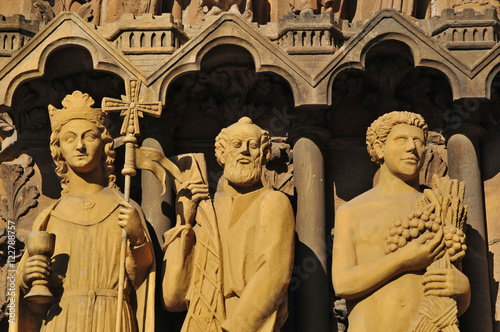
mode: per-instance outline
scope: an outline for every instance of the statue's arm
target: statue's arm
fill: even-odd
[[[147,277],[152,264],[154,259],[152,246],[150,242],[146,238],[146,241],[140,245],[135,246],[131,244],[128,248],[128,252],[126,262],[126,268],[127,274],[132,281],[135,287],[138,288],[144,281]]]
[[[147,278],[154,260],[154,255],[150,237],[146,228],[146,224],[142,210],[137,203],[132,201],[129,203],[120,203],[124,206],[131,206],[132,208],[124,207],[120,208],[119,223],[127,232],[129,240],[129,245],[127,248],[127,252],[125,265],[127,274],[135,287],[138,288]]]
[[[198,205],[201,200],[209,200],[208,184],[201,184],[198,179],[182,183],[182,186],[177,195],[176,204],[176,226],[168,231],[164,235],[164,244],[163,251],[164,253],[162,271],[163,278],[162,282],[163,304],[166,309],[174,312],[187,310],[188,306],[188,294],[191,283],[194,247],[195,243],[195,234],[193,228],[196,223],[195,218]]]
[[[190,223],[186,225],[178,225],[168,231],[164,234],[164,253],[162,271],[163,278],[162,283],[163,305],[167,310],[176,312],[187,310],[188,306],[188,302],[187,298],[191,280],[193,255],[195,240],[195,234]]]
[[[443,254],[442,232],[425,234],[393,253],[370,260],[364,259],[367,263],[359,264],[355,246],[354,237],[360,223],[353,223],[351,216],[350,207],[341,206],[337,211],[335,225],[335,235],[332,259],[332,279],[335,292],[338,296],[350,300],[363,297],[383,286],[396,276],[406,272],[423,270],[439,255]]]
[[[255,247],[257,258],[256,269],[243,291],[237,305],[232,314],[222,325],[223,329],[227,331],[256,331],[278,308],[286,294],[292,271],[294,251],[294,218],[293,211],[287,197],[279,192],[271,192],[262,199],[261,212],[256,238]],[[252,219],[246,222],[253,222]]]

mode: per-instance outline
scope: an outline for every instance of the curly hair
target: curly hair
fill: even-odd
[[[262,165],[265,165],[269,160],[271,156],[271,143],[269,133],[268,131],[262,129],[253,123],[251,119],[247,117],[242,117],[238,122],[226,128],[222,129],[218,136],[216,137],[215,142],[215,154],[218,162],[223,168],[225,163],[223,160],[224,158],[223,156],[229,144],[228,130],[232,127],[236,125],[253,125],[261,131],[260,142],[260,148],[262,157]]]
[[[61,179],[61,185],[62,189],[61,193],[62,197],[68,193],[68,184],[69,180],[67,176],[68,168],[67,164],[62,155],[62,152],[60,148],[60,141],[59,135],[62,127],[71,120],[71,119],[59,125],[52,133],[50,139],[50,146],[51,154],[56,165],[56,173]],[[114,162],[116,155],[114,148],[114,142],[112,137],[106,127],[100,123],[96,121],[88,119],[87,121],[89,121],[96,125],[101,134],[101,138],[104,144],[105,160],[104,160],[105,169],[105,173],[108,180],[108,188],[117,188],[116,183],[116,177],[114,173]]]
[[[367,149],[372,161],[373,161],[379,165],[384,161],[378,157],[374,149],[374,145],[376,141],[380,141],[383,145],[386,142],[387,138],[393,127],[399,124],[408,124],[422,129],[424,134],[424,138],[426,141],[428,134],[428,126],[422,116],[418,114],[406,111],[392,111],[394,112],[387,113],[381,116],[373,122],[367,131],[366,138]]]

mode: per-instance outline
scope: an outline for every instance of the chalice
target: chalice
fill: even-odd
[[[30,257],[37,255],[42,255],[51,258],[54,252],[55,242],[55,234],[44,231],[37,231],[37,232],[28,233],[26,241],[28,253]],[[34,280],[32,283],[32,287],[28,294],[24,295],[24,299],[37,304],[47,304],[53,302],[54,298],[48,287],[48,280]]]

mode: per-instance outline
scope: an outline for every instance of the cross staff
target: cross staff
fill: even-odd
[[[124,200],[128,203],[130,199],[130,178],[136,174],[135,155],[135,146],[137,139],[135,136],[140,134],[139,117],[143,118],[145,113],[155,117],[160,117],[162,110],[162,106],[161,102],[144,102],[138,99],[142,82],[137,79],[127,79],[125,83],[126,87],[126,96],[121,95],[122,100],[110,98],[103,98],[102,103],[102,110],[107,113],[109,112],[120,111],[120,115],[125,117],[123,123],[121,130],[121,134],[125,136],[124,140],[125,144],[125,161],[122,173],[125,177],[124,192]],[[126,230],[122,228],[122,236],[120,256],[120,262],[118,292],[118,298],[116,318],[116,332],[121,332],[121,319],[125,277],[125,265],[127,238]]]

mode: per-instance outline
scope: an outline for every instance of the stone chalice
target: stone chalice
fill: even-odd
[[[29,256],[42,255],[51,258],[54,252],[55,242],[55,234],[44,231],[36,231],[38,232],[33,232],[27,235],[26,244]],[[54,298],[48,287],[48,280],[34,280],[32,283],[32,287],[28,294],[24,295],[24,299],[37,304],[47,304],[53,302]]]

